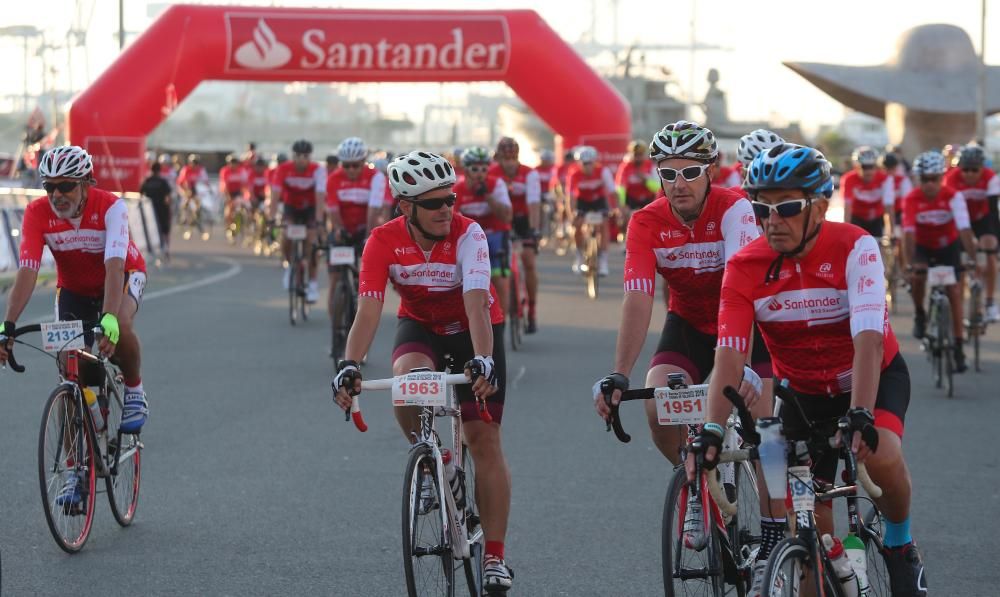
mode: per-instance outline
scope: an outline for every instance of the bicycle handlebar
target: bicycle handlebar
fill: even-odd
[[[345,420],[352,420],[359,432],[366,432],[368,427],[363,418],[360,407],[358,395],[353,395],[350,409],[345,412]],[[362,380],[361,387],[361,391],[370,390],[391,390],[396,379],[401,376],[396,377],[372,380]],[[450,386],[470,383],[469,378],[464,374],[449,374],[444,377],[445,385]],[[492,422],[492,418],[488,421],[484,418],[485,422]]]
[[[621,423],[619,411],[619,404],[611,404],[611,397],[614,389],[609,380],[604,380],[601,385],[601,391],[610,410],[609,418],[606,422],[608,431],[613,430],[618,440],[624,443],[629,443],[632,437],[624,431]],[[655,388],[639,388],[641,389],[626,390],[622,392],[621,401],[653,399]]]
[[[8,336],[9,339],[13,340],[23,335],[36,332],[40,332],[42,328],[42,324],[30,324],[22,327],[17,327],[12,335]],[[13,344],[9,348],[7,361],[10,367],[14,372],[21,373],[25,372],[26,368],[18,363],[14,357]],[[103,332],[99,321],[85,321],[82,326],[85,329],[91,328],[95,334],[99,334]],[[82,354],[87,355],[88,353],[82,350]]]

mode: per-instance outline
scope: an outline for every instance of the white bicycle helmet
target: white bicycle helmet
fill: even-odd
[[[456,181],[456,175],[453,167],[448,161],[439,155],[423,151],[412,151],[391,161],[388,166],[388,174],[389,182],[395,196],[411,198],[435,189],[454,185]]]
[[[368,154],[368,150],[363,140],[357,137],[350,137],[343,140],[339,145],[336,152],[338,159],[342,162],[356,162],[364,160]]]
[[[539,160],[544,163],[549,163],[555,161],[555,156],[554,152],[550,149],[542,149],[539,155]]]
[[[860,146],[854,150],[851,157],[852,161],[857,164],[863,166],[876,166],[879,158],[878,152],[870,146]]]
[[[671,123],[655,134],[649,146],[649,158],[655,162],[673,158],[682,158],[696,160],[705,163],[714,163],[718,157],[718,146],[713,132],[709,129],[696,123],[684,120],[680,120],[675,123]]]
[[[575,160],[581,163],[591,163],[597,161],[598,157],[598,152],[593,146],[580,146],[576,148],[575,155]]]
[[[39,165],[39,172],[42,178],[62,178],[91,179],[93,174],[93,164],[91,156],[81,147],[68,145],[55,147],[45,152]]]
[[[918,155],[913,162],[912,171],[913,175],[918,176],[931,176],[944,175],[946,168],[946,161],[944,155],[937,151],[928,151]]]
[[[737,159],[746,167],[750,165],[756,155],[773,147],[785,143],[784,139],[775,133],[765,129],[758,129],[741,137],[737,152]]]

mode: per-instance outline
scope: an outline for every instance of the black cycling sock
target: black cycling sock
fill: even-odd
[[[785,536],[787,525],[786,518],[776,519],[761,517],[761,541],[760,548],[756,557],[756,561],[760,562],[768,559],[772,550]]]

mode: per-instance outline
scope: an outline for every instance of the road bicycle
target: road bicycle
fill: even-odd
[[[393,406],[419,406],[420,429],[413,435],[404,477],[401,526],[404,571],[408,596],[443,595],[452,597],[457,589],[456,570],[462,568],[470,597],[480,597],[483,590],[483,552],[485,545],[476,498],[475,467],[468,448],[463,442],[461,414],[453,386],[471,382],[464,374],[455,374],[418,368],[407,374],[385,379],[362,381],[361,390],[391,390]],[[362,416],[357,395],[346,415],[362,433],[368,428]],[[441,435],[435,425],[438,417],[451,420],[451,432]],[[479,401],[480,412],[483,422],[493,422],[484,402]]]
[[[583,231],[584,243],[583,260],[580,270],[586,279],[587,285],[587,293],[590,298],[596,300],[599,294],[599,262],[601,241],[605,231],[607,214],[602,211],[589,211],[584,214],[583,221]]]
[[[103,478],[112,513],[118,524],[126,528],[133,522],[138,503],[141,474],[141,453],[144,447],[138,435],[123,433],[120,429],[123,406],[124,384],[120,368],[95,351],[85,349],[85,328],[97,339],[102,332],[97,323],[76,320],[24,326],[16,329],[11,337],[15,343],[33,348],[51,357],[57,362],[60,382],[50,395],[44,407],[38,446],[38,468],[40,493],[48,528],[59,547],[70,554],[80,551],[89,537],[94,518],[98,478]],[[75,475],[81,484],[78,498],[66,494],[64,484],[70,475]],[[43,348],[24,343],[16,338],[33,332],[42,332]],[[25,370],[10,353],[8,361],[12,370],[22,374]],[[100,413],[99,418],[92,410],[95,399]]]
[[[864,567],[854,566],[861,594],[879,597],[891,595],[888,570],[881,532],[881,516],[873,499],[881,498],[881,489],[870,479],[863,464],[858,464],[850,448],[853,435],[848,417],[822,421],[809,421],[795,393],[782,384],[775,384],[776,397],[798,411],[806,425],[805,429],[786,429],[777,417],[769,418],[767,427],[771,432],[764,440],[770,449],[761,444],[760,453],[766,483],[772,497],[786,495],[790,497],[794,514],[794,535],[779,542],[771,553],[764,576],[761,595],[769,597],[797,596],[809,588],[823,587],[817,594],[842,597],[858,592],[846,592],[836,574],[821,540],[814,516],[816,502],[829,502],[842,498],[846,499],[849,532],[861,540],[865,547],[865,562]],[[813,478],[811,463],[834,450],[845,466],[842,485],[832,484]],[[871,513],[864,519],[859,515],[858,500],[867,501],[871,507]],[[870,427],[871,433],[864,440],[870,445],[877,445],[877,433]],[[868,497],[859,494],[859,487],[863,487]],[[843,443],[834,439],[839,430]],[[727,396],[735,392],[728,388]]]
[[[250,206],[248,200],[241,195],[232,199],[232,204],[231,223],[227,226],[226,235],[228,242],[232,245],[242,246],[255,237],[255,231],[254,229],[256,222],[252,216]]]
[[[711,472],[696,466],[695,483],[689,483],[683,464],[674,468],[664,501],[661,531],[661,561],[664,595],[671,597],[675,595],[744,595],[750,584],[752,567],[761,541],[760,515],[756,473],[752,462],[756,455],[754,450],[737,450],[746,426],[735,417],[730,417],[727,423],[724,441],[723,463]],[[655,399],[660,425],[686,425],[689,443],[680,453],[680,463],[684,462],[689,448],[700,430],[707,410],[707,385],[685,386],[682,374],[670,374],[667,388],[630,389],[622,393],[621,401]],[[627,443],[632,439],[622,428],[618,406],[610,403],[612,388],[609,382],[603,382],[601,390],[611,411],[607,426],[621,442]],[[693,542],[685,540],[685,533],[694,530],[704,539]],[[697,516],[697,510],[688,513],[691,507],[699,507],[701,516]]]
[[[885,272],[886,288],[886,299],[892,314],[896,314],[898,309],[898,291],[906,284],[903,272],[899,265],[897,257],[897,250],[898,240],[890,237],[885,237],[880,239],[880,248]]]
[[[927,269],[927,281],[930,291],[926,333],[922,341],[922,347],[931,363],[936,388],[944,386],[948,397],[953,397],[954,351],[955,341],[952,320],[952,307],[947,294],[947,288],[957,283],[954,266],[935,266]]]
[[[309,228],[314,226],[302,224],[284,224],[280,227],[285,228],[285,238],[292,243],[292,250],[288,266],[291,270],[288,289],[288,295],[289,319],[292,326],[296,325],[298,320],[307,321],[311,304],[307,300],[307,293],[309,264],[314,248],[305,246]]]
[[[333,312],[331,324],[332,337],[331,354],[335,363],[343,356],[348,335],[357,311],[358,295],[358,265],[359,257],[364,245],[364,238],[329,239],[327,253],[331,276],[336,274],[337,282],[332,290]]]

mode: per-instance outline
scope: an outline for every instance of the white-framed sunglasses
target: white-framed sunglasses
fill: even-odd
[[[666,182],[674,184],[679,174],[686,182],[692,182],[702,176],[712,164],[702,164],[685,167],[680,170],[667,167],[657,168],[658,175]]]
[[[809,202],[805,199],[794,199],[774,204],[770,204],[757,201],[752,202],[754,214],[758,221],[761,222],[769,218],[772,212],[777,213],[780,217],[785,218],[793,217],[801,213]]]

